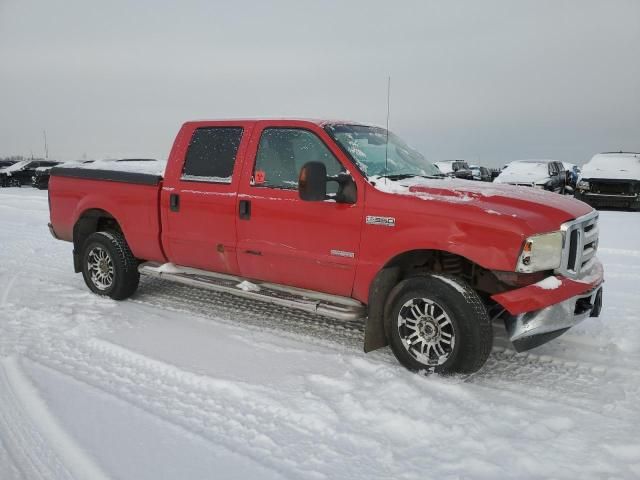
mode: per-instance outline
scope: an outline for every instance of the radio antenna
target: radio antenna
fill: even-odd
[[[385,184],[387,180],[388,170],[388,148],[389,130],[390,108],[390,83],[392,77],[388,76],[387,93],[387,108],[386,127],[386,131],[385,154]]]
[[[45,155],[45,159],[48,159],[48,146],[47,141],[46,130],[43,130],[44,144]]]

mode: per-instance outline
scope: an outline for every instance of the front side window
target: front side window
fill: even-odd
[[[182,180],[220,183],[231,183],[232,176],[238,149],[241,141],[243,131],[242,127],[208,127],[195,129],[191,139],[186,156],[182,176]]]
[[[326,167],[328,176],[334,176],[344,170],[342,166],[324,143],[313,133],[304,129],[282,128],[267,128],[262,133],[256,157],[253,180],[253,185],[265,187],[288,189],[297,189],[299,173],[302,167],[308,162],[322,162]],[[328,193],[334,193],[338,190],[336,182],[329,182],[327,186]]]

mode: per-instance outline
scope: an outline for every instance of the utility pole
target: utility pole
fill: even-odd
[[[43,130],[44,141],[45,159],[48,159],[48,148],[47,141],[46,130]]]

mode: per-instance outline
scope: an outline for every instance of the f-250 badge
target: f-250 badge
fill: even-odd
[[[366,216],[366,224],[375,225],[385,226],[390,227],[395,227],[395,217],[372,216]]]

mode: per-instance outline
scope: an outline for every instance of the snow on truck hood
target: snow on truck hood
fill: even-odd
[[[595,156],[582,167],[581,178],[588,179],[603,179],[626,180],[640,180],[640,154],[600,154]]]
[[[419,200],[452,203],[478,209],[488,216],[499,216],[528,221],[534,217],[548,225],[548,231],[559,228],[560,224],[591,212],[592,208],[583,202],[556,193],[525,187],[448,178],[442,179],[429,179],[414,177],[397,181],[381,178],[372,178],[375,188],[382,192],[414,197]]]

